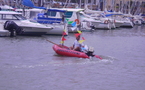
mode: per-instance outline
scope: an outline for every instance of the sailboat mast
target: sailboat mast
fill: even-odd
[[[130,0],[129,1],[129,2],[128,6],[129,4],[128,9],[128,14],[132,14],[129,12],[131,11],[130,8],[131,10],[130,3],[131,5]]]
[[[114,6],[115,8],[114,4],[114,0],[112,0],[112,6],[111,7],[113,11],[115,11]]]
[[[42,8],[43,4],[43,0],[41,0],[41,4],[40,4]]]
[[[98,0],[98,10],[101,10],[100,4],[100,0]]]
[[[91,0],[91,11],[93,8],[93,4],[94,0]]]
[[[107,1],[105,0],[102,2],[104,3],[103,6],[103,10],[107,9],[106,8]]]
[[[79,5],[80,9],[81,8],[81,4],[82,0],[80,0]]]
[[[84,9],[86,5],[88,8],[88,0],[85,0],[84,3]]]

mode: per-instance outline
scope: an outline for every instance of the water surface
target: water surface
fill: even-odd
[[[145,30],[145,26],[136,26],[133,28],[119,28],[112,30],[97,30],[93,32],[83,32],[82,35],[86,40],[84,43],[95,48],[95,54],[100,55],[104,60],[100,60],[96,58],[92,58],[91,60],[72,57],[68,57],[60,56],[55,53],[52,48],[53,44],[46,41],[46,39],[50,40],[56,43],[60,43],[61,36],[57,36],[45,35],[41,37],[22,36],[18,36],[13,38],[7,37],[1,37],[0,40],[1,41],[0,46],[0,86],[0,90],[144,90],[145,86]],[[66,37],[65,45],[71,46],[75,38],[73,33]]]

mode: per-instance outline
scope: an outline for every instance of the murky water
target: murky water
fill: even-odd
[[[83,32],[82,36],[85,37],[86,41],[84,43],[95,48],[95,54],[100,55],[104,60],[100,60],[96,58],[92,58],[91,60],[71,57],[60,56],[55,53],[52,48],[53,44],[52,44],[45,40],[47,39],[59,44],[61,36],[48,36],[48,35],[40,37],[22,36],[18,36],[13,38],[7,37],[1,37],[0,40],[1,41],[0,46],[0,86],[0,90],[144,90],[145,88],[145,30],[145,26],[136,26],[133,28],[119,28],[112,30],[97,30],[93,32]],[[73,33],[66,37],[65,45],[71,46],[75,38]]]

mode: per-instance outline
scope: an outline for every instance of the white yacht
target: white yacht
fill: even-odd
[[[65,14],[65,18],[67,22],[68,26],[67,25],[68,29],[68,32],[71,33],[78,32],[76,31],[81,29],[81,25],[80,14],[79,13],[85,9],[73,8],[61,8],[58,10],[62,10],[66,11]],[[73,25],[76,21],[76,25],[74,27]]]
[[[86,4],[84,12],[89,15],[92,16],[90,17],[100,21],[102,22],[98,24],[94,26],[96,27],[94,28],[103,29],[109,29],[116,28],[114,23],[114,19],[112,22],[112,19],[110,19],[104,16],[103,13],[105,12],[101,11],[90,10]]]
[[[10,6],[6,5],[0,5],[1,10],[14,10],[14,8]]]
[[[36,22],[47,26],[51,26],[54,28],[46,33],[46,34],[57,35],[62,35],[62,34],[64,30],[65,25],[62,21],[62,14],[63,12],[56,9],[47,9],[47,10],[32,8],[34,9],[26,9],[24,10],[20,9],[16,9],[17,12],[19,12],[23,13],[23,17],[24,16],[29,20],[32,22]],[[67,29],[66,32],[68,35]],[[60,21],[57,21],[58,20]]]
[[[125,22],[120,26],[123,27],[132,27],[130,28],[134,27],[134,25],[130,18],[131,17],[133,16],[130,14],[124,14],[120,17],[122,17],[122,21]]]
[[[124,17],[122,21],[125,22],[120,26],[123,27],[129,27],[133,28],[134,26],[133,22],[128,18],[126,17]]]
[[[143,18],[139,15],[133,15],[133,23],[136,25],[141,25],[143,20]]]
[[[85,12],[80,12],[80,15],[81,27],[83,30],[87,30],[92,29],[91,26],[94,26],[95,29],[97,25],[98,26],[101,22],[101,20],[100,19],[96,19],[92,17],[89,15],[85,14]]]
[[[119,16],[114,18],[115,25],[117,28],[121,27],[124,23],[124,22]]]
[[[112,19],[110,19],[101,14],[92,14],[91,17],[97,20],[100,20],[102,22],[95,26],[97,29],[109,29],[109,30],[113,28],[115,28],[114,20],[113,22]]]
[[[6,21],[14,21],[17,25],[23,29],[23,34],[38,35],[46,34],[48,32],[54,28],[50,26],[46,26],[38,23],[31,22],[22,16],[22,13],[20,13],[12,11],[0,11],[0,31],[4,33],[4,31],[5,31],[8,32],[5,30],[4,30],[4,26],[3,26]]]

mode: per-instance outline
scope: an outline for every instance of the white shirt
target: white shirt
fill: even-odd
[[[79,47],[81,47],[81,45],[76,39],[74,42],[74,48]]]

